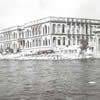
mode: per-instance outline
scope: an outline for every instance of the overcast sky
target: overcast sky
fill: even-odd
[[[65,17],[76,17],[91,18],[95,18],[100,19],[100,0],[0,0],[0,29],[3,28],[9,27],[17,25],[21,25],[27,22],[35,20],[41,18],[50,16]]]

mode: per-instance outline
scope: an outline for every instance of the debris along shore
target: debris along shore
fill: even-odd
[[[57,49],[59,48],[44,50],[46,49],[42,50],[39,50],[35,52],[31,51],[26,52],[18,50],[19,51],[15,53],[13,52],[9,52],[12,51],[8,49],[7,51],[2,53],[0,57],[0,59],[4,59],[8,60],[6,59],[19,60],[31,60],[29,59],[34,60],[56,60],[71,59],[84,59],[95,58],[94,52],[93,51],[91,47],[88,47],[88,43],[86,41],[82,41],[81,45],[79,46],[70,46],[63,48],[61,48]]]
[[[66,51],[65,49],[64,51],[58,52],[46,53],[48,52],[43,53],[39,52],[37,54],[27,53],[23,54],[25,53],[10,54],[0,55],[0,59],[3,60],[57,60],[72,59],[84,59],[95,58],[92,54],[88,54],[83,52],[80,53],[75,50],[71,51],[69,49],[70,53],[69,54],[68,50]]]

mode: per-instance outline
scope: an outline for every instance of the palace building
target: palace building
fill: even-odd
[[[96,50],[96,31],[99,26],[100,28],[100,20],[90,19],[74,18],[56,17],[46,17],[48,18],[41,19],[27,23],[21,26],[17,26],[4,29],[0,31],[0,49],[1,51],[5,51],[7,48],[11,48],[16,54],[17,50],[21,50],[21,52],[30,52],[34,53],[41,50],[55,50],[76,46],[80,46],[81,43],[80,43],[82,39],[88,41],[88,45],[94,50]]]

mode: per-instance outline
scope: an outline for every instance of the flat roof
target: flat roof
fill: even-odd
[[[19,26],[19,25],[11,27],[5,28],[0,30],[0,33],[9,31],[17,29],[21,29],[22,27],[22,29],[29,26],[33,25],[38,24],[49,22],[51,21],[52,22],[56,21],[54,22],[58,21],[65,22],[80,22],[87,23],[91,23],[95,24],[100,25],[100,20],[99,19],[95,19],[83,18],[67,17],[58,17],[50,16],[48,17],[47,17],[40,19],[28,22],[29,23],[24,23],[23,25]]]

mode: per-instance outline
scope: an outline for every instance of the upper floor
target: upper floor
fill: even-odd
[[[99,26],[100,28],[100,20],[90,19],[75,18],[71,18],[57,17],[50,17],[42,19],[41,19],[27,23],[25,23],[25,24],[21,26],[17,26],[4,29],[0,31],[0,42],[9,41],[14,41],[19,39],[23,39],[24,37],[24,39],[40,36],[51,35],[58,34],[56,35],[67,34],[65,35],[70,34],[88,35],[92,35],[96,34],[94,32]]]

